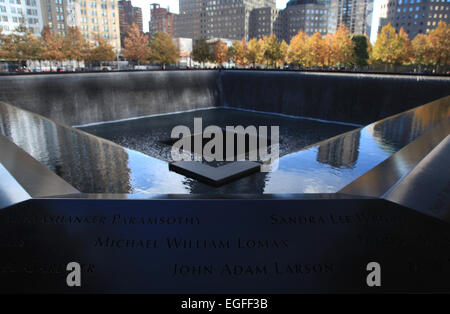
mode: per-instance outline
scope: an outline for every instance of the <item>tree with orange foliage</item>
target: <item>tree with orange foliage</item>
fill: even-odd
[[[432,53],[433,53],[431,45],[429,40],[429,36],[425,34],[419,34],[412,40],[413,54],[413,63],[417,65],[421,68],[421,66],[426,66],[432,64]]]
[[[308,46],[309,55],[307,57],[307,63],[311,66],[323,66],[325,63],[326,49],[325,44],[320,33],[316,32],[312,37],[310,37],[307,44]]]
[[[333,34],[329,33],[323,37],[323,45],[324,61],[324,65],[327,66],[332,66],[334,65],[333,60],[334,62],[334,58],[332,52],[333,38]]]
[[[228,60],[228,49],[227,44],[220,40],[214,44],[214,51],[213,51],[215,62],[222,66],[222,64]]]
[[[330,65],[336,66],[340,66],[344,65],[345,66],[350,65],[353,61],[353,56],[354,46],[350,35],[350,31],[348,29],[345,25],[341,25],[337,30],[331,37],[329,52],[330,56]]]
[[[269,35],[271,36],[264,36],[263,41],[264,45],[263,48],[264,54],[264,58],[266,62],[266,65],[271,66],[275,66],[277,63],[282,57],[281,51],[280,44],[277,40],[276,36],[273,34]]]
[[[89,52],[88,60],[93,62],[112,61],[116,59],[116,55],[114,51],[114,48],[108,43],[106,39],[102,37],[98,34],[99,35],[96,35],[95,41],[91,48]]]
[[[247,48],[246,58],[250,64],[251,63],[254,67],[257,63],[262,63],[263,59],[262,40],[258,40],[254,38],[249,41]]]
[[[390,23],[383,27],[381,31],[373,48],[372,59],[377,62],[382,62],[388,64],[399,64],[406,63],[410,62],[412,55],[412,47],[407,34],[406,34],[402,28],[398,34],[396,32],[394,26],[393,28]]]
[[[286,42],[287,41],[283,40],[282,41],[280,44],[280,58],[279,63],[280,65],[284,65],[287,61],[287,58],[289,46]]]
[[[450,65],[450,25],[448,25],[444,22],[440,21],[437,26],[434,30],[430,31],[428,35],[431,48],[431,58],[433,62],[436,66],[438,71],[440,66]]]
[[[243,38],[241,41],[234,41],[232,45],[228,50],[229,52],[229,56],[235,64],[240,66],[244,66],[248,64],[246,57],[247,51],[247,47]]]
[[[413,50],[412,45],[407,34],[404,30],[405,29],[401,28],[397,36],[397,39],[398,43],[396,47],[395,53],[397,54],[397,62],[405,64],[410,63],[413,56]]]
[[[6,39],[6,37],[3,33],[3,29],[4,28],[0,27],[0,60],[4,59],[4,57],[2,56],[6,55],[4,48],[5,43]]]
[[[301,30],[291,39],[288,50],[287,57],[287,61],[298,66],[306,66],[308,57],[308,37],[305,32]]]
[[[62,49],[65,59],[70,60],[76,60],[79,68],[79,61],[84,61],[87,57],[89,53],[89,44],[85,38],[77,27],[68,27],[66,34],[63,38],[62,45]]]
[[[48,26],[44,26],[44,27],[41,33],[41,38],[44,46],[43,59],[51,61],[50,65],[52,70],[53,67],[52,62],[59,62],[65,59],[63,48],[63,38],[59,35],[54,35]]]
[[[129,29],[126,37],[124,40],[124,48],[122,52],[123,55],[127,60],[136,62],[139,64],[149,59],[151,52],[148,36],[142,33],[139,28],[136,24],[132,24]]]
[[[377,39],[373,48],[372,55],[371,57],[374,61],[386,63],[390,64],[395,62],[396,57],[393,53],[396,40],[396,32],[394,27],[389,23],[382,28],[380,33],[378,34]]]
[[[169,34],[165,32],[157,32],[152,40],[151,45],[151,61],[160,64],[163,70],[164,70],[167,64],[172,64],[176,63],[179,59],[180,54],[178,48],[173,41]]]
[[[16,49],[14,39],[12,34],[6,35],[2,33],[2,29],[0,26],[0,60],[11,61],[17,60],[16,55]]]
[[[14,51],[13,55],[15,59],[20,61],[33,60],[41,60],[42,56],[43,50],[40,39],[36,37],[33,33],[31,29],[22,24],[20,24],[11,35],[14,46]]]
[[[2,31],[3,31],[1,27],[0,28],[0,60],[10,60],[11,55],[10,51],[12,50],[12,41],[10,36],[4,35]]]

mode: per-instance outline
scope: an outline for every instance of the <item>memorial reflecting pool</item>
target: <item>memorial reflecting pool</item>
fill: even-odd
[[[349,125],[330,123],[229,109],[212,109],[90,126],[83,129],[101,136],[96,136],[62,125],[43,117],[4,103],[0,103],[1,133],[83,193],[126,193],[135,195],[152,193],[225,194],[241,193],[250,194],[281,193],[332,193],[336,192],[399,150],[429,129],[450,116],[450,108],[445,102],[424,105],[395,116],[359,128]],[[168,170],[167,153],[171,149],[158,141],[170,137],[171,126],[179,124],[192,125],[195,114],[201,114],[207,123],[224,126],[230,122],[234,124],[280,125],[281,156],[279,160],[279,167],[275,172],[253,174],[220,187],[212,187]],[[103,138],[116,141],[119,145]]]

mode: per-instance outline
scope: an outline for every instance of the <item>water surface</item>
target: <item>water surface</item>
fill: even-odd
[[[251,126],[267,126],[269,131],[271,126],[279,126],[279,149],[280,155],[284,155],[320,141],[354,129],[355,125],[324,122],[317,120],[290,117],[264,113],[233,109],[215,108],[209,109],[148,117],[108,123],[77,127],[84,131],[109,140],[123,146],[165,161],[173,161],[171,155],[171,146],[161,142],[171,138],[171,130],[178,125],[185,125],[194,133],[194,118],[202,118],[203,129],[210,125],[214,125],[223,128],[227,126],[236,126],[240,125],[244,127]]]
[[[257,120],[249,120],[256,115],[244,111],[228,112],[227,116],[221,114],[226,109],[203,111],[206,123],[222,123],[245,121],[256,124],[262,122],[268,125],[280,123],[280,132],[283,143],[291,152],[279,158],[279,166],[276,171],[268,173],[257,173],[216,188],[170,171],[167,162],[162,157],[155,158],[132,148],[127,148],[104,139],[55,122],[46,118],[16,107],[0,102],[0,134],[5,136],[37,160],[82,192],[89,193],[124,193],[136,196],[158,193],[168,194],[244,194],[285,193],[331,193],[336,192],[407,145],[439,123],[446,123],[450,116],[450,96],[442,100],[431,103],[357,129],[350,126],[327,124],[267,115],[257,116]],[[155,135],[160,134],[165,137],[171,125],[192,123],[195,111],[188,114],[178,115],[176,121],[166,116],[148,119],[124,121],[117,124],[120,129],[111,133],[101,125],[89,127],[89,131],[96,130],[97,134],[112,139],[116,138],[130,139],[129,135],[137,131],[141,138],[155,140],[160,137],[148,136],[148,132]],[[310,145],[303,149],[297,149],[313,142],[349,129],[353,129],[339,136]],[[129,147],[148,147],[148,142],[137,142],[127,143]]]

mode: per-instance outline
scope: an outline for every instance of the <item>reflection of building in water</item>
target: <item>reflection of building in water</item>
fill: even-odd
[[[404,114],[404,115],[391,119],[386,120],[381,122],[374,125],[373,130],[373,134],[376,139],[379,139],[380,144],[384,146],[390,151],[396,151],[414,139],[418,129],[414,127],[413,122],[413,114]]]
[[[0,117],[2,117],[0,130],[2,134],[6,136],[33,157],[82,192],[91,193],[128,193],[131,189],[128,162],[128,154],[123,148],[93,136],[87,135],[63,126],[58,125],[51,121],[23,110],[4,104],[0,104]]]
[[[328,164],[334,167],[340,167],[353,168],[358,158],[360,137],[360,132],[353,132],[326,142],[320,145],[318,149],[317,157],[317,161],[321,163]]]
[[[380,144],[391,146],[397,151],[423,134],[427,130],[441,120],[443,116],[448,116],[450,112],[450,108],[448,106],[435,104],[429,104],[417,108],[401,115],[376,123],[373,128],[373,134],[380,142]]]

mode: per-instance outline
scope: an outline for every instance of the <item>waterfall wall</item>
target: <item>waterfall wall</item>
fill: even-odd
[[[450,79],[443,77],[426,77],[422,76],[297,72],[257,71],[167,71],[96,73],[0,76],[0,100],[42,115],[68,125],[77,125],[157,114],[218,106],[232,107],[353,123],[366,124],[404,111],[450,94]]]
[[[0,100],[42,115],[68,125],[78,125],[96,122],[116,120],[134,117],[209,107],[218,105],[217,71],[155,71],[151,72],[84,73],[76,74],[0,76]]]
[[[221,105],[224,106],[271,112],[329,120],[363,124],[367,124],[426,103],[450,94],[450,78],[400,75],[359,74],[299,72],[227,71],[223,71],[220,76]]]

